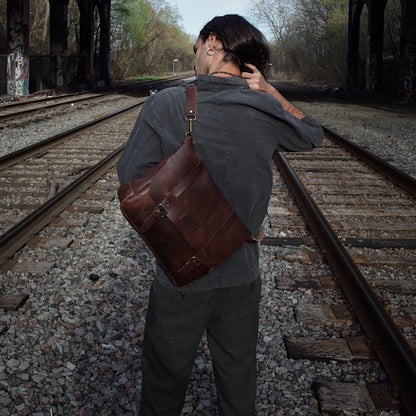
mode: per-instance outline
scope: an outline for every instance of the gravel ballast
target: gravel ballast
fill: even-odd
[[[0,311],[0,330],[7,326],[7,330],[0,338],[0,416],[103,415],[137,415],[140,398],[141,374],[140,356],[147,300],[154,268],[153,257],[137,235],[127,224],[120,212],[117,199],[105,203],[103,212],[99,215],[86,212],[78,212],[75,217],[83,226],[48,227],[39,234],[63,243],[45,247],[41,245],[27,246],[15,257],[23,270],[1,272],[0,293],[30,293],[29,299],[23,307],[14,312]],[[275,277],[281,274],[305,274],[305,268],[315,274],[329,275],[325,266],[316,267],[276,260],[276,247],[261,246],[261,265],[263,284],[258,352],[258,387],[257,414],[275,416],[319,415],[318,403],[311,385],[321,382],[334,381],[377,383],[385,382],[385,375],[374,361],[349,364],[288,359],[283,336],[330,337],[359,333],[355,323],[349,322],[335,326],[302,327],[296,322],[293,307],[301,303],[331,303],[340,296],[334,291],[317,292],[305,288],[294,291],[276,290]],[[309,101],[294,102],[304,111],[311,114],[322,123],[364,145],[381,157],[415,175],[416,157],[416,120],[414,116],[399,117],[398,113],[341,102]],[[209,351],[204,337],[198,350],[183,415],[215,416],[215,390]],[[33,135],[25,125],[0,129],[0,144],[6,153],[33,143]],[[65,114],[66,123],[53,117],[35,122],[38,136],[44,138],[71,127],[77,122],[79,112]],[[94,113],[82,117],[83,122],[109,111],[114,106],[101,103]],[[114,170],[102,183],[116,190],[117,180]],[[34,262],[37,270],[28,271],[24,269],[25,262]],[[385,416],[399,416],[394,412],[384,412]],[[65,211],[61,217],[70,217]]]
[[[407,112],[402,110],[379,109],[349,102],[335,102],[318,100],[313,102],[293,102],[305,112],[312,115],[324,125],[365,148],[387,162],[416,178],[416,114],[415,110]]]

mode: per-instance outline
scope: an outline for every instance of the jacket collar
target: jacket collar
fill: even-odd
[[[197,87],[200,89],[224,89],[240,87],[249,89],[249,87],[246,81],[239,77],[226,77],[212,76],[204,74],[199,74],[196,78],[195,82]]]

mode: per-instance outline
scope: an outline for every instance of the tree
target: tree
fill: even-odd
[[[50,11],[49,0],[30,0],[30,34],[29,53],[32,55],[44,55],[49,54],[49,21]]]
[[[297,75],[302,81],[331,82],[338,84],[343,83],[346,69],[348,10],[348,0],[259,0],[254,5],[251,12],[254,19],[260,23],[266,24],[273,35],[273,42],[272,47],[274,67],[287,76]]]
[[[272,49],[275,59],[275,66],[278,68],[287,68],[287,43],[291,36],[291,29],[293,21],[294,11],[294,5],[292,0],[260,0],[253,6],[252,13],[260,25],[267,27],[274,40],[274,46]]]
[[[112,42],[113,70],[116,78],[130,77],[142,74],[159,74],[169,72],[172,65],[173,59],[178,59],[178,68],[191,69],[193,60],[192,45],[189,35],[183,32],[179,25],[180,16],[176,9],[169,6],[165,0],[128,0],[122,2],[120,0],[113,3]]]
[[[172,8],[165,0],[112,0],[111,21],[111,79],[123,79],[140,75],[157,74],[171,72],[173,59],[178,59],[177,70],[183,69],[188,70],[192,69],[193,55],[191,38],[180,27],[180,16],[176,8]],[[49,0],[30,0],[30,44],[31,65],[34,66],[33,55],[46,57],[50,55],[49,34]],[[68,21],[67,58],[69,79],[76,73],[77,58],[79,54],[80,41],[80,15],[77,0],[69,0],[68,7]],[[7,54],[7,0],[0,0],[0,54]],[[95,52],[99,47],[99,24],[100,20],[96,8],[94,14],[94,42]],[[49,65],[39,64],[39,68],[46,69]]]

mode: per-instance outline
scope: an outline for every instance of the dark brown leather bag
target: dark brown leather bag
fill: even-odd
[[[250,233],[240,220],[213,180],[193,150],[194,137],[192,133],[192,123],[196,118],[196,91],[194,83],[186,86],[187,103],[186,112],[189,127],[183,144],[176,152],[164,159],[141,176],[121,185],[118,191],[118,196],[122,213],[133,227],[140,235],[176,286],[182,287],[210,272],[246,241],[251,241]]]

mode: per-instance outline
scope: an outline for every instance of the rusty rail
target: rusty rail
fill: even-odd
[[[416,354],[397,327],[375,294],[314,201],[307,191],[283,154],[279,152],[275,154],[275,159],[282,174],[301,209],[311,230],[322,250],[348,300],[352,306],[354,312],[367,335],[373,348],[397,390],[404,407],[410,415],[416,415]]]
[[[379,172],[396,184],[404,189],[415,197],[416,197],[416,179],[398,169],[370,152],[367,151],[352,141],[338,134],[334,131],[322,125],[326,137],[327,137],[343,147],[355,155],[360,159],[368,163],[371,167]]]
[[[133,109],[143,104],[147,100],[143,99],[136,103],[111,113],[68,130],[45,139],[41,141],[23,148],[0,157],[0,170],[4,169],[22,160],[40,153],[51,147],[56,145],[62,141],[67,140],[72,135],[83,130],[90,128],[106,120]]]
[[[0,236],[0,263],[12,255],[29,240],[32,236],[38,232],[50,222],[52,218],[60,213],[68,206],[83,192],[94,183],[107,171],[114,166],[125,145],[122,145],[84,174],[38,208]]]

